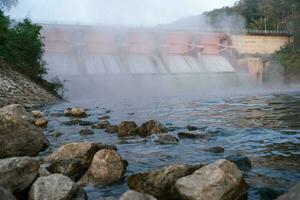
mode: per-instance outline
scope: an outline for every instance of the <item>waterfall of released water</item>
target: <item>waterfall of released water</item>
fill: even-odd
[[[224,72],[234,72],[233,68],[227,60],[221,56],[209,55],[202,56],[201,60],[197,60],[195,57],[191,56],[174,55],[160,56],[137,54],[129,55],[123,58],[120,56],[108,54],[88,54],[84,55],[70,54],[52,54],[48,53],[45,58],[48,64],[49,72],[52,75],[94,75],[117,74],[173,74],[192,73],[215,72],[219,73]]]
[[[242,87],[244,88],[249,86],[251,82],[251,77],[247,74],[239,74],[234,72],[234,69],[226,59],[220,56],[208,55],[203,56],[198,59],[192,56],[172,55],[173,54],[164,56],[158,55],[131,54],[126,56],[109,54],[63,54],[57,53],[53,54],[47,53],[45,58],[48,63],[49,72],[48,77],[57,76],[64,80],[68,80],[66,84],[67,93],[67,97],[74,98],[88,98],[112,96],[124,96],[159,95],[183,93],[198,93],[202,95],[209,94],[216,92],[227,92]]]

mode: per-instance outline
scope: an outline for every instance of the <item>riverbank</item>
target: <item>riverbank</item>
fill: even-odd
[[[25,107],[30,108],[40,107],[46,105],[52,104],[58,101],[59,99],[44,89],[40,86],[33,82],[23,75],[18,72],[8,65],[2,61],[0,63],[0,107],[16,103],[17,104],[21,104]]]

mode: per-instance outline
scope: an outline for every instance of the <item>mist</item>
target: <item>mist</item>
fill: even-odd
[[[205,1],[205,3],[199,2],[199,0],[162,0],[154,0],[150,1],[146,0],[128,0],[124,1],[118,0],[112,0],[108,1],[102,0],[87,0],[83,1],[79,0],[23,0],[19,2],[18,6],[11,10],[10,14],[13,18],[18,19],[29,17],[34,21],[43,23],[47,22],[56,23],[71,23],[112,25],[135,26],[154,26],[160,24],[168,23],[187,16],[198,15],[206,11],[216,8],[220,8],[224,6],[230,6],[237,0],[215,0]]]

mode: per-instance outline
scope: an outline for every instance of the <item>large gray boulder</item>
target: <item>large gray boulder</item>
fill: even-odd
[[[196,170],[203,166],[201,165],[194,166],[186,165],[172,165],[160,169],[139,173],[129,176],[127,182],[130,189],[143,193],[151,194],[152,195],[159,199],[175,199],[178,195],[174,187],[177,180],[182,177],[192,174]]]
[[[300,198],[300,183],[297,184],[293,187],[286,193],[277,198],[277,200],[299,200]]]
[[[84,185],[90,184],[94,184],[105,185],[113,183],[119,180],[123,177],[123,175],[125,172],[127,164],[115,150],[112,150],[105,149],[98,151],[94,156],[93,160],[89,168],[83,177],[79,180],[79,184]]]
[[[16,200],[16,199],[10,190],[4,188],[0,186],[0,200]]]
[[[85,193],[81,187],[69,178],[63,175],[59,174],[52,174],[52,175],[40,177],[33,184],[30,189],[29,196],[28,200],[45,200],[43,199],[52,200],[69,200],[73,199],[82,200],[86,200],[87,198],[86,194]]]
[[[147,194],[137,192],[132,190],[129,190],[127,191],[121,196],[119,200],[155,200],[157,199],[152,196]]]
[[[176,182],[176,188],[180,195],[181,199],[186,200],[227,200],[238,199],[244,195],[247,191],[247,186],[244,180],[242,171],[233,163],[225,159],[221,159],[209,165],[203,167],[196,171],[191,175],[181,178]]]
[[[116,149],[116,146],[105,145],[89,142],[84,142],[80,143],[72,143],[64,145],[59,148],[47,157],[45,160],[49,165],[49,172],[62,173],[76,179],[84,174],[89,167],[91,163],[96,152],[102,149]]]
[[[0,186],[2,186],[8,189],[9,189],[16,194],[16,193],[20,193],[24,190],[30,186],[37,176],[38,174],[39,166],[40,166],[39,162],[36,158],[28,157],[14,157],[12,158],[0,159]]]
[[[49,143],[47,139],[43,134],[41,130],[36,127],[32,124],[32,117],[22,106],[18,105],[10,105],[0,109],[0,139],[1,143],[0,148],[0,158],[3,158],[19,156],[36,156],[39,152],[44,150],[48,147]]]

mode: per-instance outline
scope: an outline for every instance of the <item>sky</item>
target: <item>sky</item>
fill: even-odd
[[[112,25],[135,26],[152,26],[171,22],[181,18],[194,15],[198,15],[206,11],[225,6],[232,6],[236,0],[19,0],[19,4],[9,12],[11,17],[18,20],[27,17],[31,18],[34,22],[69,23],[92,24]]]

